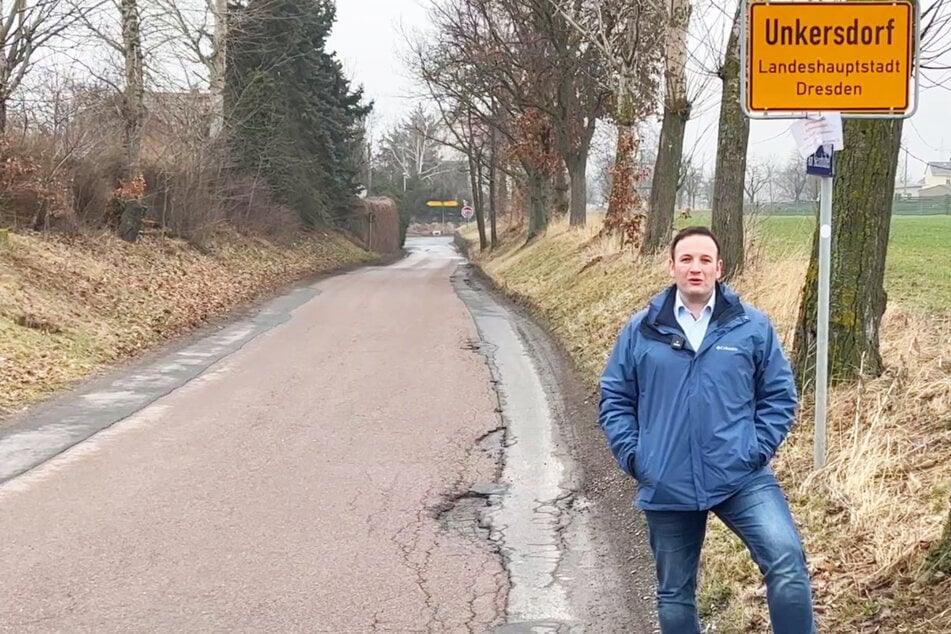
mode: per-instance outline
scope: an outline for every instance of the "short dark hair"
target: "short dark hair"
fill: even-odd
[[[709,237],[714,243],[716,247],[717,258],[719,259],[720,245],[716,236],[708,227],[702,226],[690,226],[679,231],[674,237],[670,246],[670,255],[671,259],[675,259],[675,250],[678,243],[682,240],[688,237],[697,235]]]

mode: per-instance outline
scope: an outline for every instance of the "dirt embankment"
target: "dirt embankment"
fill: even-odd
[[[146,235],[133,245],[106,234],[73,236],[10,234],[8,244],[0,249],[0,423],[12,413],[77,380],[86,378],[110,365],[151,348],[284,285],[303,278],[377,260],[376,256],[332,231],[316,231],[304,234],[291,244],[280,244],[223,230],[200,250],[179,239]]]
[[[834,388],[830,394],[827,468],[814,471],[811,393],[803,393],[798,423],[773,462],[803,535],[812,573],[819,632],[912,632],[946,634],[951,617],[951,575],[934,561],[941,557],[942,531],[948,520],[951,473],[951,314],[917,311],[892,301],[883,321],[882,352],[889,369],[880,377]],[[598,378],[620,327],[658,289],[669,283],[662,258],[648,262],[596,237],[597,227],[575,232],[564,223],[549,227],[548,234],[526,246],[524,233],[517,228],[504,230],[502,243],[490,252],[479,253],[474,232],[458,234],[456,240],[500,290],[519,302],[545,323],[571,356],[595,399]],[[705,620],[720,633],[764,632],[769,626],[762,578],[742,544],[718,521],[711,521],[704,551],[698,600]],[[788,346],[798,311],[799,288],[805,274],[806,258],[765,253],[754,259],[735,285],[745,299],[769,313]],[[587,488],[600,490],[604,506],[616,508],[617,518],[631,517],[629,493],[604,465],[589,470]],[[616,541],[635,543],[637,525],[615,521]],[[592,436],[601,434],[594,424],[579,417],[577,434]]]

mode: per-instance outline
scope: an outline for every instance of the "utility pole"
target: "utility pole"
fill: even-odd
[[[903,195],[908,195],[908,160],[909,154],[906,145],[905,149],[904,178],[904,188]]]

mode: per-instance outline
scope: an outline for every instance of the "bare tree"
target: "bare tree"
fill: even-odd
[[[140,172],[141,135],[145,116],[144,95],[144,64],[139,9],[137,0],[120,0],[120,6],[122,30],[123,54],[125,65],[125,98],[123,106],[125,125],[125,144],[127,152],[129,178],[135,178]]]
[[[403,175],[403,188],[405,192],[407,179],[428,180],[445,171],[445,166],[439,159],[438,151],[439,141],[444,135],[441,130],[441,122],[436,116],[426,112],[421,104],[417,105],[405,120],[395,125],[383,138],[382,147],[390,159],[400,167]]]
[[[412,66],[446,116],[452,130],[479,131],[480,142],[467,141],[471,148],[484,148],[492,137],[488,130],[494,129],[522,169],[529,200],[528,241],[541,235],[547,227],[552,176],[560,163],[552,107],[560,71],[551,61],[556,58],[549,39],[541,36],[536,27],[536,13],[546,0],[455,0],[443,6],[435,6],[431,17],[437,33],[413,44]]]
[[[60,0],[14,0],[6,5],[6,10],[0,2],[0,133],[6,129],[7,107],[10,98],[20,85],[38,50],[50,45],[51,41],[60,36],[74,23],[81,12],[95,8],[96,2],[91,6],[82,7]]]
[[[766,191],[766,202],[771,203],[776,201],[775,192],[777,175],[779,170],[775,161],[768,157],[760,162],[761,168],[766,183],[765,187]]]
[[[155,16],[157,26],[177,48],[183,48],[192,61],[204,67],[211,96],[209,135],[215,139],[224,127],[224,97],[226,70],[227,44],[229,33],[228,6],[227,0],[151,0],[156,7]]]
[[[593,137],[590,158],[594,172],[592,180],[595,187],[596,194],[593,198],[602,204],[607,201],[610,195],[612,184],[612,170],[616,145],[616,127],[608,121],[602,121]]]
[[[744,185],[744,190],[746,194],[748,202],[755,208],[757,205],[757,197],[762,190],[766,187],[769,181],[769,171],[765,163],[761,162],[756,162],[747,164]]]
[[[740,74],[741,70],[740,45],[743,1],[737,3],[737,5],[723,61],[718,73],[722,82],[716,165],[715,174],[716,183],[712,205],[712,229],[719,237],[724,268],[724,276],[728,279],[742,272],[744,264],[743,194],[745,189],[746,159],[749,131],[749,121],[742,111],[740,101]]]
[[[691,159],[684,167],[680,181],[679,190],[684,198],[687,206],[692,209],[696,209],[697,199],[700,194],[704,184],[704,176],[702,167],[695,165]]]
[[[673,224],[674,210],[681,172],[685,127],[690,116],[691,104],[687,96],[687,81],[686,74],[688,29],[692,8],[689,0],[668,0],[669,8],[667,29],[665,74],[666,84],[663,120],[650,197],[649,211],[642,251],[647,254],[661,250],[670,240]]]
[[[807,175],[805,171],[805,165],[798,153],[794,153],[782,168],[778,170],[777,177],[777,185],[787,198],[797,203],[801,201],[806,192],[807,182]]]
[[[703,194],[708,208],[713,202],[715,194],[716,182],[714,174],[704,175],[702,188]]]
[[[612,192],[609,198],[605,229],[629,234],[639,229],[637,220],[632,224],[627,220],[636,214],[634,193],[637,176],[636,156],[639,143],[636,126],[655,108],[659,73],[663,58],[667,7],[655,0],[612,0],[583,2],[583,12],[573,14],[565,7],[574,4],[563,0],[549,0],[568,20],[597,47],[609,72],[608,76],[614,104],[612,115],[618,131],[612,180]]]
[[[606,80],[608,70],[597,48],[587,37],[572,26],[582,19],[586,10],[583,3],[562,4],[562,11],[554,11],[542,0],[537,11],[539,31],[549,38],[558,56],[551,61],[562,71],[557,73],[558,83],[553,106],[555,129],[559,152],[563,157],[570,183],[570,225],[576,227],[584,226],[586,222],[587,161],[596,124],[606,113],[612,95]]]

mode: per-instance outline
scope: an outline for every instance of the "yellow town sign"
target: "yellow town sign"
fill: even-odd
[[[873,1],[836,2],[751,2],[747,9],[745,106],[748,113],[816,112],[829,111],[864,114],[904,114],[909,110],[914,51],[916,43],[915,12],[911,0]]]

